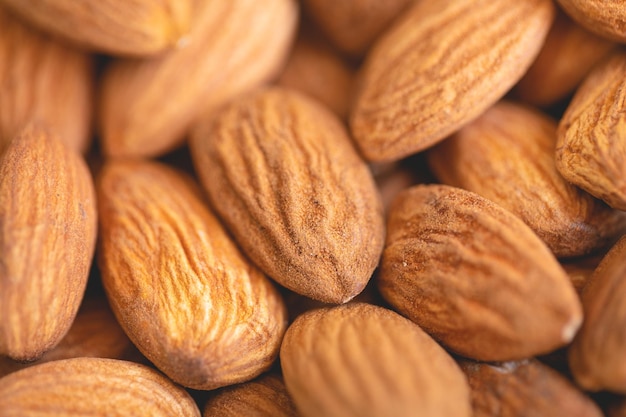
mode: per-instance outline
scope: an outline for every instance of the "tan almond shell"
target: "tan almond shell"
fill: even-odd
[[[191,150],[197,172],[216,210],[247,255],[274,280],[295,292],[317,300],[332,303],[342,303],[351,299],[363,290],[378,263],[384,240],[384,224],[381,199],[369,170],[354,148],[341,122],[329,111],[316,102],[296,92],[273,87],[254,92],[230,103],[196,129],[191,142]]]
[[[268,81],[280,72],[295,33],[298,13],[297,5],[294,0],[197,1],[193,25],[185,46],[152,59],[140,60],[118,60],[106,68],[101,87],[99,121],[103,152],[109,156],[154,156],[163,154],[183,144],[191,123],[204,112],[208,112],[240,94]]]
[[[547,247],[522,221],[506,210],[474,193],[444,185],[414,186],[400,193],[393,204],[388,219],[388,233],[378,281],[381,294],[395,309],[412,320],[449,349],[465,357],[488,361],[516,360],[550,352],[570,342],[582,320],[581,304],[569,279]]]
[[[626,215],[610,207],[566,181],[557,170],[554,159],[557,139],[557,125],[554,120],[534,109],[510,102],[500,102],[488,110],[479,118],[433,148],[428,153],[428,162],[436,177],[444,183],[472,191],[500,205],[519,217],[544,241],[557,257],[568,257],[584,255],[607,246],[626,231]]]
[[[65,146],[58,138],[42,128],[31,125],[14,138],[0,158],[0,251],[2,258],[0,265],[0,354],[16,360],[28,361],[37,359],[58,344],[70,328],[82,300],[94,251],[96,236],[96,199],[92,177],[82,157]]]
[[[478,116],[502,97],[524,74],[539,52],[551,25],[554,13],[554,4],[549,0],[510,1],[506,0],[440,0],[436,1],[419,1],[381,37],[371,50],[359,74],[360,78],[350,122],[352,133],[363,155],[371,161],[397,160],[430,147]]]
[[[584,189],[593,195],[606,201],[610,206],[626,211],[626,136],[625,132],[626,120],[625,92],[626,88],[626,51],[617,51],[593,69],[579,88],[569,105],[559,124],[556,154],[556,166],[565,179]]]
[[[362,303],[351,303],[341,306],[310,311],[298,317],[287,331],[281,348],[280,359],[286,386],[302,417],[347,417],[392,416],[467,417],[471,415],[468,383],[456,363],[437,343],[412,322],[385,308]]]
[[[195,403],[187,392],[156,371],[143,365],[111,359],[91,358],[75,358],[41,364],[14,373],[0,379],[0,408],[4,417],[65,417],[84,416],[103,417],[107,416],[199,417],[200,413]]]
[[[587,29],[605,38],[623,43],[626,43],[626,4],[621,0],[557,0],[558,4],[576,21]]]
[[[252,379],[269,368],[276,357],[286,325],[286,309],[282,299],[272,283],[243,256],[203,201],[198,188],[182,174],[162,164],[146,161],[110,161],[101,171],[97,185],[100,214],[100,245],[99,262],[103,282],[111,307],[122,327],[139,350],[162,371],[178,384],[197,389],[212,389]]]

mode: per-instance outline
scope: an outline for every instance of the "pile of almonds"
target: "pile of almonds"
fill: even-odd
[[[0,416],[382,416],[477,417],[500,416],[626,416],[626,4],[621,0],[103,0],[0,0]]]

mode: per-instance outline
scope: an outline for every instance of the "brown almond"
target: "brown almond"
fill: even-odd
[[[92,416],[96,417],[113,416],[163,416],[200,417],[200,412],[189,394],[156,371],[143,365],[111,359],[89,358],[76,358],[46,363],[19,371],[0,379],[0,408],[2,415],[8,417],[28,416],[49,417]]]
[[[389,214],[387,240],[381,263],[379,286],[382,295],[393,307],[416,323],[437,340],[453,351],[469,358],[488,361],[515,360],[549,352],[570,342],[574,336],[582,320],[581,306],[573,287],[567,276],[547,247],[522,221],[504,209],[472,192],[443,185],[414,186],[404,191],[396,199]]]
[[[152,59],[140,60],[118,60],[106,69],[101,87],[99,120],[103,152],[110,156],[154,156],[163,154],[183,144],[190,125],[202,112],[208,112],[240,94],[266,82],[278,73],[283,64],[295,33],[298,11],[295,0],[197,1],[191,31],[186,46]]]
[[[623,130],[626,123],[626,105],[623,96],[626,85],[626,52],[618,51],[606,59],[592,71],[577,91],[559,124],[556,154],[556,166],[565,179],[603,200],[611,206],[620,210],[626,210],[626,135]]]
[[[497,101],[522,77],[537,55],[549,30],[554,14],[554,6],[551,0],[534,0],[511,2],[507,0],[440,0],[418,2],[382,36],[369,53],[360,73],[360,80],[350,122],[353,135],[363,155],[371,161],[396,160],[430,147],[478,116]]]
[[[621,0],[557,0],[560,6],[576,21],[587,29],[603,37],[623,43],[626,43],[626,4]]]
[[[186,176],[164,165],[146,161],[119,161],[106,164],[99,175],[98,198],[100,213],[100,250],[99,262],[103,281],[112,309],[126,333],[143,354],[175,382],[196,389],[212,389],[252,379],[270,367],[277,355],[286,324],[286,311],[282,299],[270,281],[243,257],[226,232],[202,201],[199,190]]]
[[[2,257],[0,264],[0,354],[22,361],[35,360],[58,344],[70,328],[82,300],[94,251],[96,235],[96,199],[91,175],[82,157],[65,146],[59,139],[40,127],[30,126],[13,139],[0,158],[0,253]]]
[[[428,156],[429,165],[439,180],[447,184],[472,191],[500,205],[519,217],[546,243],[557,257],[567,257],[584,255],[608,245],[626,231],[626,215],[610,208],[603,203],[564,180],[557,170],[554,159],[557,137],[557,124],[551,118],[531,108],[508,102],[499,102],[480,117],[429,151]]]
[[[302,416],[307,417],[325,416],[330,417],[408,416],[451,417],[471,415],[468,384],[456,363],[442,348],[415,324],[387,309],[363,303],[352,303],[338,307],[314,310],[299,316],[288,329],[281,348],[280,359],[286,386]]]
[[[257,91],[232,102],[199,126],[192,137],[191,151],[198,174],[215,208],[247,255],[274,280],[297,293],[325,302],[342,303],[351,299],[363,290],[378,263],[384,241],[384,229],[381,200],[369,170],[354,148],[341,122],[331,113],[316,102],[298,93],[284,89],[274,88]]]

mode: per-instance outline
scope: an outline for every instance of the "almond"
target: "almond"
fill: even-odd
[[[0,355],[6,355],[16,360],[28,361],[37,359],[60,342],[72,324],[85,290],[96,239],[96,202],[93,183],[89,170],[80,155],[69,149],[42,127],[30,126],[13,139],[0,158],[0,251],[2,258],[0,265]]]
[[[19,371],[0,379],[0,408],[4,417],[17,416],[63,417],[76,416],[128,416],[132,415],[161,416],[201,416],[198,408],[188,393],[154,370],[140,364],[110,359],[86,358],[76,358],[46,363]]]
[[[453,359],[435,342],[415,324],[393,312],[384,308],[361,303],[352,303],[342,306],[311,311],[299,316],[287,331],[281,349],[280,358],[286,385],[302,417],[397,416],[409,416],[450,417],[471,415],[467,382]]]
[[[626,159],[626,135],[624,131],[626,124],[626,106],[623,96],[626,85],[626,52],[617,51],[596,67],[579,88],[569,105],[559,125],[556,155],[556,165],[560,173],[569,181],[608,203],[612,207],[626,211],[626,167],[623,163]]]
[[[380,38],[369,53],[360,73],[360,80],[350,121],[352,133],[363,155],[370,160],[396,160],[430,147],[478,116],[497,101],[522,77],[537,55],[549,30],[554,14],[554,6],[551,0],[531,0],[520,2],[511,2],[507,0],[441,0],[437,1],[419,1]]]
[[[500,102],[451,137],[429,151],[428,160],[433,172],[442,182],[475,192],[507,209],[521,218],[548,246],[558,258],[583,255],[606,246],[626,231],[626,216],[621,212],[613,210],[591,196],[565,181],[556,169],[554,158],[556,145],[557,125],[552,119],[533,109],[507,102]]]
[[[295,31],[297,19],[297,6],[294,0],[231,0],[227,1],[197,1],[191,30],[185,47],[148,60],[118,60],[106,69],[102,83],[99,120],[104,154],[111,156],[156,156],[167,152],[181,145],[192,122],[203,112],[208,112],[238,95],[267,81],[277,74],[284,62]]]
[[[213,215],[204,204],[197,188],[187,177],[161,164],[144,161],[121,161],[107,163],[99,175],[98,196],[101,229],[99,262],[103,281],[112,309],[126,333],[144,355],[175,382],[196,389],[212,389],[252,379],[269,368],[276,357],[286,325],[286,311],[281,297],[268,279],[244,258]]]
[[[341,303],[348,301],[363,290],[378,263],[384,239],[382,204],[370,172],[355,150],[341,122],[329,111],[303,95],[288,90],[273,88],[252,93],[232,102],[196,128],[191,143],[191,151],[197,171],[214,207],[247,255],[272,278],[282,285],[298,293],[324,302]]]
[[[622,43],[626,42],[626,4],[621,0],[557,0],[560,6],[577,22],[589,30],[599,35]]]
[[[580,302],[568,277],[545,245],[523,222],[509,212],[474,193],[443,185],[414,186],[400,193],[392,206],[388,220],[388,234],[379,276],[379,287],[383,296],[393,307],[416,323],[437,340],[454,352],[473,359],[492,361],[521,359],[551,351],[570,342],[582,321]]]

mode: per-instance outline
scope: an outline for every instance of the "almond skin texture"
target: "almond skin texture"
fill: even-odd
[[[363,303],[351,303],[338,307],[314,310],[299,316],[287,331],[281,349],[280,359],[286,386],[302,416],[307,417],[325,416],[330,417],[418,416],[441,417],[471,416],[469,390],[466,380],[454,360],[433,340],[415,324],[387,309]]]
[[[557,130],[556,122],[534,109],[508,102],[499,102],[480,117],[429,151],[427,161],[440,182],[472,191],[500,205],[519,217],[544,241],[557,257],[567,257],[583,255],[606,246],[626,231],[626,216],[621,212],[612,209],[590,195],[565,181],[556,168],[554,160]]]
[[[145,366],[129,362],[110,359],[86,358],[76,358],[38,365],[12,374],[0,379],[0,407],[3,417],[16,417],[27,416],[31,417],[110,416],[164,416],[199,417],[200,413],[193,400],[185,390],[177,386],[158,372]]]
[[[296,92],[275,88],[256,92],[233,102],[197,128],[191,142],[191,151],[197,171],[214,207],[247,255],[274,280],[295,292],[323,302],[342,303],[351,299],[363,290],[378,263],[384,240],[384,225],[381,200],[370,172],[353,147],[344,128],[335,116],[316,102]]]
[[[121,54],[148,55],[157,53],[174,46],[189,29],[192,9],[192,0],[85,0],[78,2],[70,0],[0,0],[3,4],[14,11],[30,23],[46,31],[75,43],[87,49],[115,55]]]
[[[80,152],[86,151],[90,144],[94,94],[92,60],[88,55],[72,49],[24,25],[16,18],[0,7],[0,151],[31,121],[40,122],[50,127],[67,146]]]
[[[565,179],[603,200],[613,207],[626,211],[626,134],[626,79],[623,75],[626,71],[626,52],[618,51],[599,64],[585,80],[570,103],[559,125],[556,155],[556,166]]]
[[[531,417],[563,416],[576,417],[603,417],[602,413],[596,404],[587,396],[563,376],[551,368],[534,359],[525,361],[496,364],[481,363],[463,360],[459,363],[468,378],[471,389],[473,417],[516,417],[520,416]]]
[[[212,389],[252,379],[269,368],[276,357],[286,325],[286,310],[281,297],[268,279],[244,258],[202,200],[198,189],[188,178],[164,165],[150,162],[119,162],[109,162],[101,172],[98,184],[101,233],[101,250],[99,260],[103,283],[113,311],[129,337],[144,355],[175,382],[196,389]]]
[[[62,144],[57,138],[42,128],[31,126],[15,137],[0,158],[0,253],[2,257],[0,264],[0,354],[23,362],[37,359],[60,342],[70,328],[82,300],[94,251],[96,235],[96,199],[91,175],[82,157]]]
[[[566,13],[567,13],[576,21],[584,27],[593,32],[608,39],[611,39],[622,43],[626,43],[626,4],[621,0],[556,0]]]
[[[362,69],[354,107],[351,116],[351,130],[363,155],[373,161],[396,160],[428,148],[475,118],[501,98],[523,75],[536,57],[550,28],[554,13],[554,6],[550,0],[535,0],[512,2],[505,0],[439,0],[417,2],[372,48]]]
[[[580,302],[568,277],[548,249],[524,223],[509,212],[474,193],[443,185],[415,186],[400,193],[392,206],[388,220],[388,234],[379,276],[379,288],[383,296],[395,309],[415,322],[434,338],[453,351],[469,358],[488,361],[515,360],[549,352],[571,341],[582,320]]]
[[[228,387],[223,389],[208,401],[204,409],[203,417],[297,417],[298,414],[281,377],[277,375],[267,375],[243,384]]]
[[[585,314],[585,320],[569,351],[569,362],[571,370],[578,384],[585,389],[592,391],[606,390],[626,394],[626,357],[625,353],[626,339],[626,309],[623,301],[626,296],[626,236],[619,240],[601,262],[583,291],[582,297]]]
[[[264,83],[276,75],[282,67],[295,33],[298,11],[295,0],[197,1],[193,24],[186,46],[149,60],[119,60],[107,68],[102,84],[99,119],[103,152],[110,156],[155,156],[163,154],[183,144],[190,125],[202,112],[208,112],[240,94]]]

